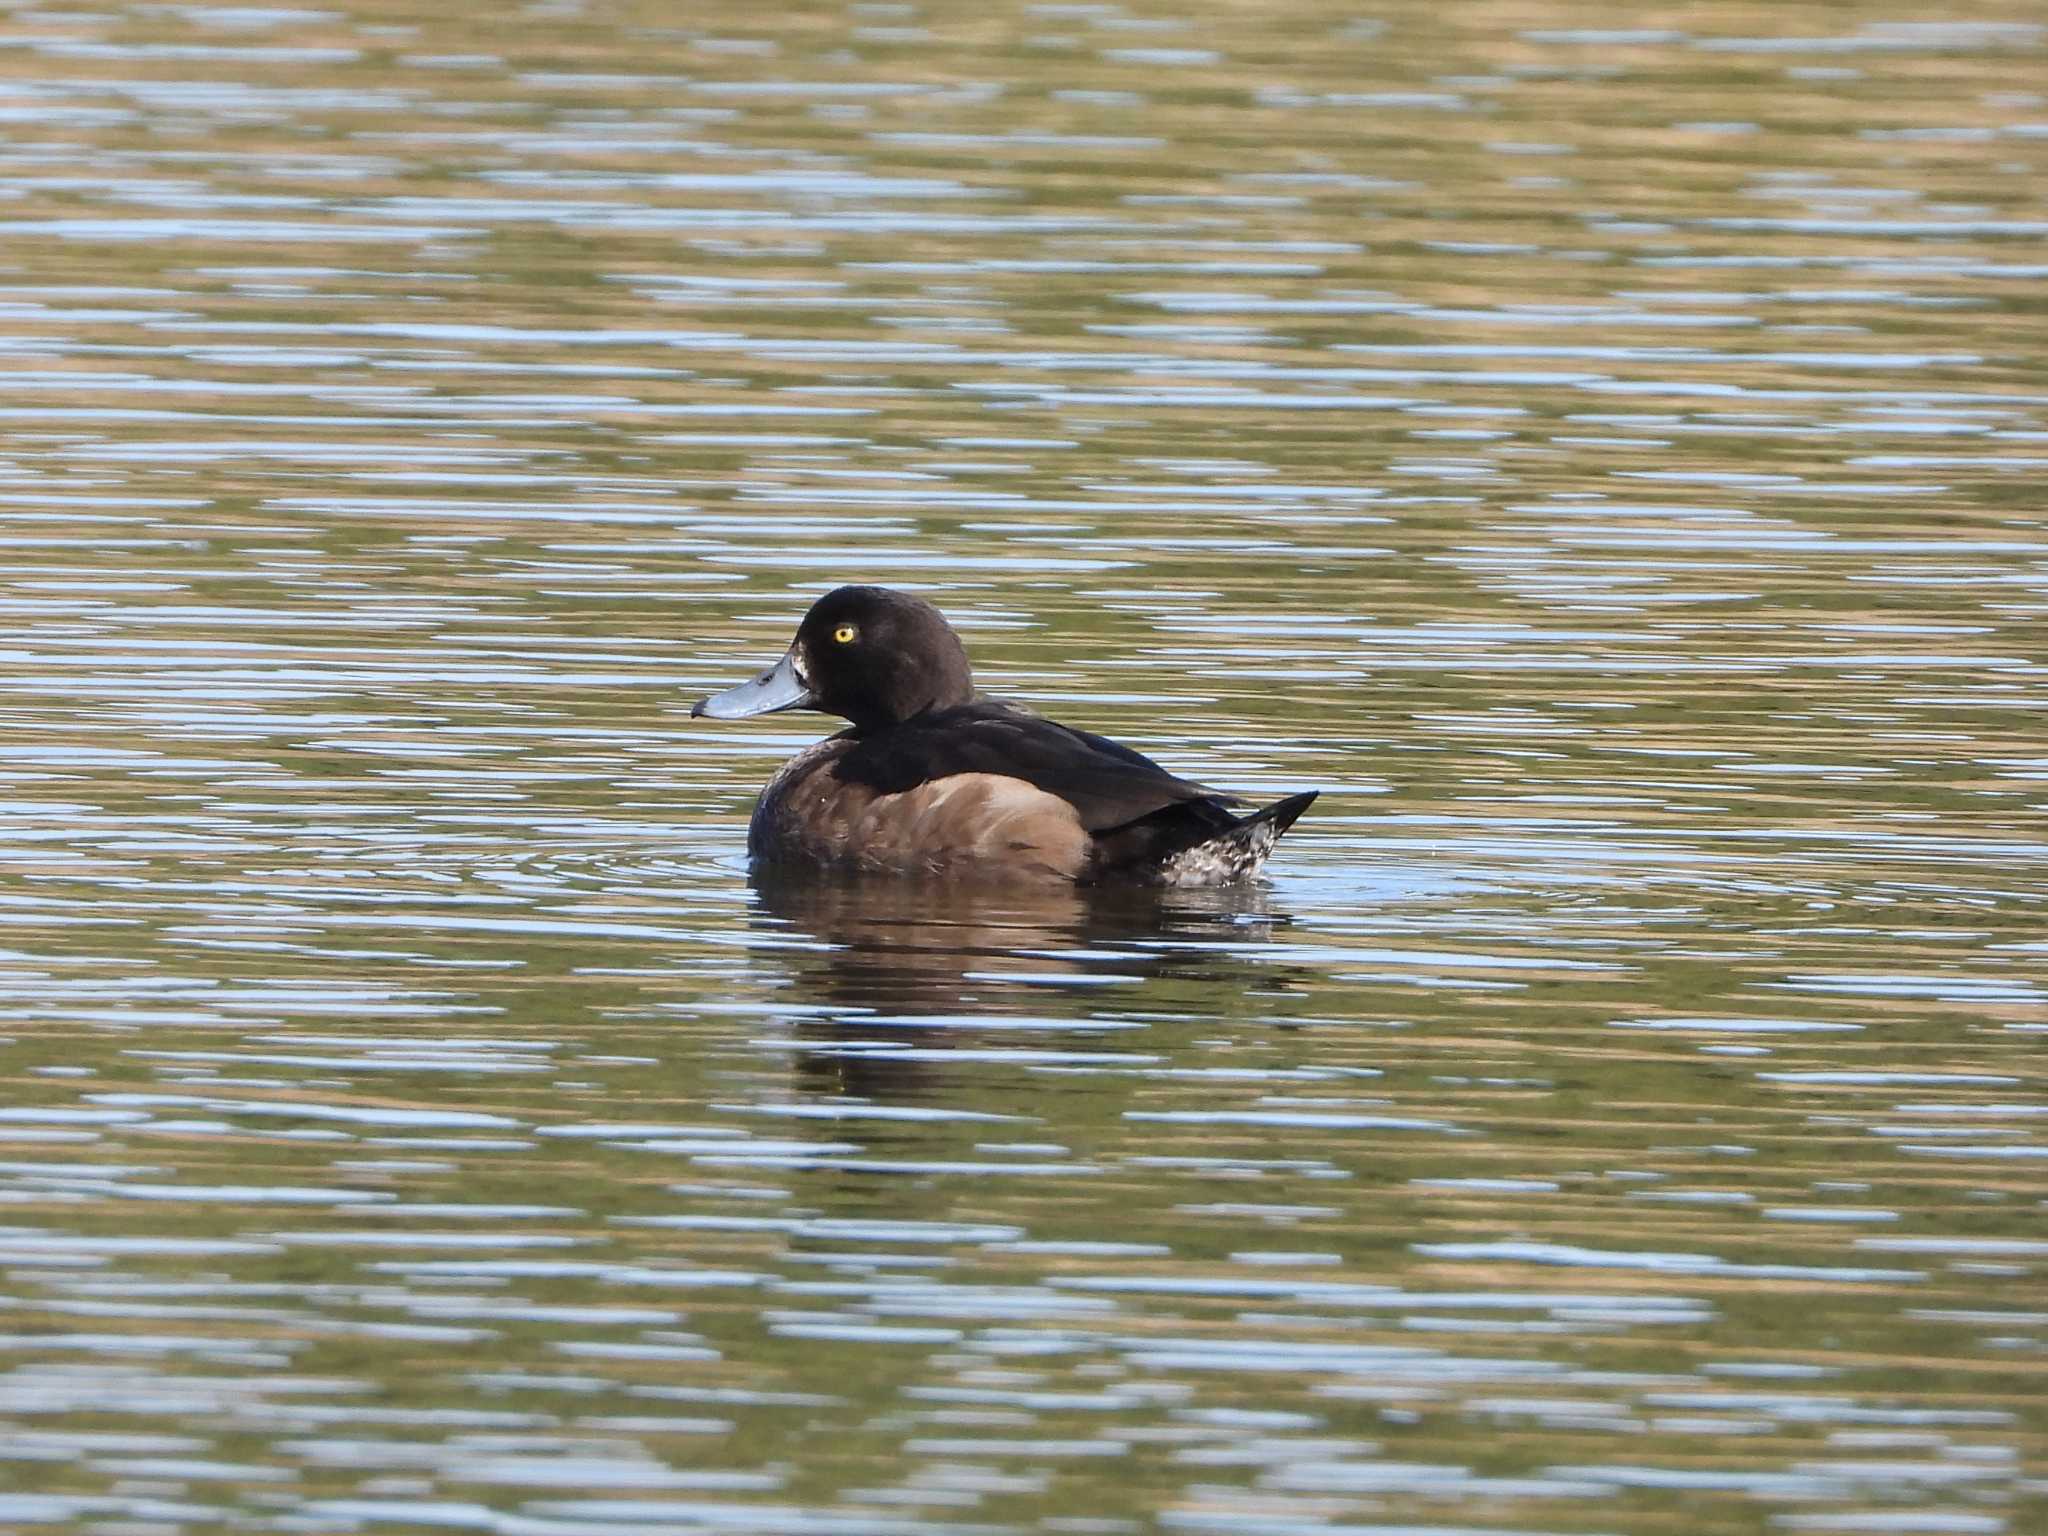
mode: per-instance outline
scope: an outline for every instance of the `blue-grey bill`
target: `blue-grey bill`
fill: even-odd
[[[699,701],[692,707],[692,717],[708,717],[716,719],[739,719],[807,706],[814,702],[814,695],[799,673],[793,650],[757,678]]]

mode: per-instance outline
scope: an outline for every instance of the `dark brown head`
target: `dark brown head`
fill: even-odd
[[[970,702],[975,694],[965,649],[938,609],[919,597],[879,587],[846,585],[820,598],[806,614],[785,657],[757,679],[701,701],[691,710],[694,716],[738,718],[795,708],[809,708],[844,717],[863,729],[897,724],[925,713]]]

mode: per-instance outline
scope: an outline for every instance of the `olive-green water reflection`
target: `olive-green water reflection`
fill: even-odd
[[[1919,15],[1800,3],[1589,15],[1575,6],[664,5],[608,0],[491,10],[351,0],[335,7],[10,9],[0,37],[0,1049],[0,1529],[108,1532],[1069,1533],[2022,1536],[2043,1526],[2044,666],[2041,17],[1986,0]],[[853,578],[921,589],[962,627],[984,685],[1255,800],[1323,788],[1258,889],[1201,901],[749,883],[740,855],[753,793],[822,721],[689,722],[687,702],[773,658],[811,595]]]

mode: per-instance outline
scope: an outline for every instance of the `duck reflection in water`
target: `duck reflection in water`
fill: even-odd
[[[812,1093],[888,1098],[916,1097],[948,1055],[974,1047],[1094,1050],[1130,1048],[1121,1013],[1146,1022],[1200,996],[1203,1016],[1215,1020],[1218,998],[1242,998],[1245,1017],[1270,1011],[1271,991],[1288,985],[1288,973],[1248,955],[1285,917],[1272,911],[1265,890],[1251,886],[1197,891],[1089,890],[1069,886],[935,885],[889,879],[832,879],[757,869],[754,925],[778,938],[816,941],[773,951],[789,969],[789,991],[803,1006],[797,1025],[799,1078]]]

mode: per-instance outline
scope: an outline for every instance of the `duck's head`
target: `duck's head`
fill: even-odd
[[[820,598],[807,613],[783,658],[755,679],[696,703],[691,715],[729,720],[802,707],[842,716],[861,728],[894,725],[928,712],[970,702],[974,694],[969,661],[958,637],[934,605],[909,594],[874,586],[843,586]]]

